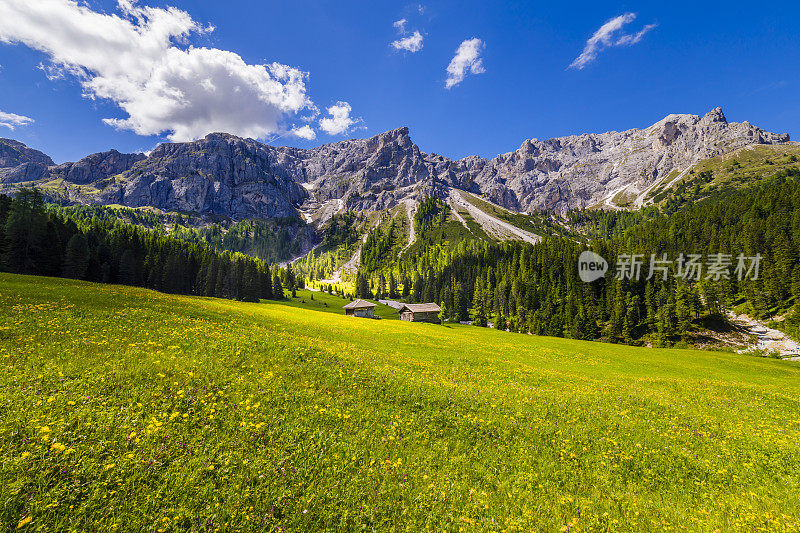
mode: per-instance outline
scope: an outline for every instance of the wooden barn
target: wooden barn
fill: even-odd
[[[352,316],[366,318],[375,318],[374,312],[376,304],[360,299],[356,300],[343,306],[347,316]]]
[[[440,307],[434,303],[423,303],[421,304],[403,304],[398,310],[400,319],[403,320],[413,322],[425,322],[438,324],[441,323],[438,315],[440,311]]]

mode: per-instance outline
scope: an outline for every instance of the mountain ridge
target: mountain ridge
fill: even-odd
[[[664,187],[702,160],[750,145],[788,143],[789,135],[771,133],[746,122],[730,124],[719,107],[703,115],[673,114],[646,128],[566,136],[542,140],[526,139],[518,149],[491,157],[469,156],[456,160],[434,153],[424,153],[412,140],[406,125],[363,139],[348,139],[311,148],[276,147],[225,133],[211,133],[196,141],[160,144],[149,154],[123,154],[115,150],[90,155],[74,163],[55,164],[44,154],[15,141],[0,141],[0,188],[8,189],[23,184],[42,186],[64,203],[122,204],[131,207],[151,206],[163,209],[227,216],[234,218],[274,218],[313,213],[306,218],[323,219],[338,210],[381,211],[410,199],[417,200],[431,195],[445,197],[450,187],[478,194],[499,205],[518,212],[546,211],[557,212],[596,206],[617,208],[624,204],[643,205],[647,192],[657,185]]]

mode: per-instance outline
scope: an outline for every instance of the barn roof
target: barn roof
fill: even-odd
[[[376,307],[376,304],[366,301],[362,299],[358,299],[354,301],[343,306],[344,309],[360,309],[365,308]]]
[[[440,312],[440,307],[435,303],[422,303],[420,304],[405,304],[397,311],[402,311],[403,309],[407,309],[413,313],[420,312]]]

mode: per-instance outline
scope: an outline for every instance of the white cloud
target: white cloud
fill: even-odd
[[[570,64],[568,68],[580,70],[596,59],[597,55],[605,49],[617,46],[631,46],[641,41],[645,34],[657,26],[656,24],[650,24],[645,26],[639,31],[633,34],[627,34],[622,31],[623,27],[636,19],[636,13],[626,13],[608,21],[599,28],[587,41],[582,53]]]
[[[415,53],[423,49],[423,35],[418,31],[413,31],[415,32],[411,35],[392,42],[391,45],[397,50],[405,50],[412,53]]]
[[[29,125],[29,124],[35,122],[32,118],[24,116],[11,113],[4,112],[0,109],[0,127],[5,127],[13,131],[17,127]]]
[[[393,23],[393,25],[397,31],[398,35],[405,36],[390,43],[393,48],[398,51],[404,50],[413,53],[420,51],[423,47],[423,36],[420,32],[415,30],[410,36],[407,27],[407,19],[403,18]]]
[[[449,89],[457,85],[463,81],[467,73],[480,74],[485,72],[482,60],[480,56],[485,44],[481,39],[473,38],[464,41],[460,44],[446,70],[448,75],[446,80],[445,87]]]
[[[322,118],[319,122],[320,128],[325,132],[331,135],[335,135],[347,133],[352,126],[362,121],[360,118],[352,118],[350,115],[352,109],[349,103],[341,101],[326,109],[331,118]]]
[[[194,140],[212,131],[223,131],[246,137],[264,138],[268,135],[292,130],[288,123],[300,112],[316,110],[306,91],[307,73],[279,63],[250,65],[235,53],[214,48],[194,47],[188,43],[189,36],[210,33],[214,27],[200,25],[188,13],[174,7],[158,8],[137,5],[136,0],[118,0],[119,14],[99,13],[73,0],[1,0],[0,5],[0,42],[11,44],[19,43],[48,55],[49,64],[43,67],[48,77],[73,76],[79,81],[87,98],[109,99],[127,114],[126,118],[105,119],[106,123],[118,128],[131,130],[141,135],[167,134],[172,141]]]
[[[312,140],[316,139],[316,132],[310,125],[305,125],[301,127],[296,127],[292,130],[291,130],[290,134],[298,138],[308,140]]]

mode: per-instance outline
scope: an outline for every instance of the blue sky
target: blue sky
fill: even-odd
[[[800,138],[800,43],[796,29],[800,8],[794,2],[636,2],[507,2],[449,1],[414,3],[390,2],[258,2],[231,0],[225,2],[89,1],[86,8],[66,0],[0,0],[0,123],[10,123],[15,130],[0,125],[0,136],[18,139],[62,162],[111,148],[126,151],[148,150],[164,140],[194,138],[207,129],[224,129],[261,138],[272,144],[308,147],[345,138],[364,137],[405,125],[421,149],[455,158],[476,154],[489,157],[518,148],[523,140],[648,126],[671,113],[702,114],[720,105],[731,122],[747,120],[763,128]],[[618,23],[584,63],[574,65],[590,38],[605,24],[618,17]],[[460,46],[463,53],[452,69],[457,74],[447,89],[448,68]],[[409,51],[396,49],[391,43],[405,38]],[[54,15],[39,16],[33,3]],[[313,141],[297,137],[291,130],[304,132]],[[148,23],[152,34],[141,38]]]

